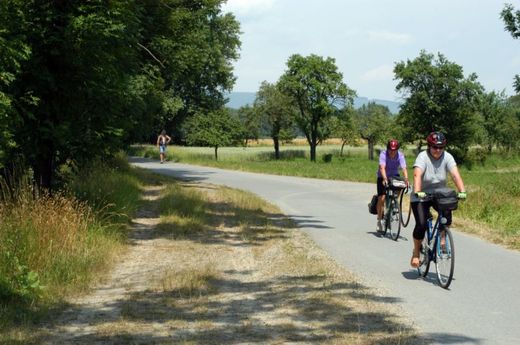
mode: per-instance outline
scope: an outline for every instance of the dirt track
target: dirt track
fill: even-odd
[[[296,229],[269,227],[247,234],[236,224],[224,220],[212,231],[177,239],[157,229],[158,219],[157,202],[161,188],[147,188],[145,198],[150,201],[133,222],[129,249],[116,265],[104,283],[94,289],[91,294],[71,301],[72,307],[67,310],[47,328],[46,344],[129,344],[171,343],[194,344],[268,344],[293,343],[370,344],[417,343],[412,330],[384,300],[363,286],[331,260],[304,235]],[[230,211],[219,204],[212,209],[218,218]],[[274,223],[282,224],[283,215],[276,214]]]

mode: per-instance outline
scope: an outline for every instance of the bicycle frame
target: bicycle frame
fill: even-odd
[[[429,260],[435,262],[436,262],[437,258],[437,250],[433,250],[438,246],[440,239],[440,232],[439,230],[442,218],[443,218],[443,213],[441,210],[438,214],[434,224],[433,221],[433,216],[428,218],[427,223],[428,221],[428,230],[425,235],[427,236]],[[434,241],[432,244],[432,239]]]

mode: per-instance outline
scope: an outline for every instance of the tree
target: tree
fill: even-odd
[[[483,145],[487,147],[488,152],[492,152],[492,147],[502,145],[507,137],[504,132],[503,124],[510,122],[508,119],[512,114],[510,110],[511,106],[507,101],[507,98],[503,92],[498,95],[495,91],[490,93],[483,93],[481,100],[480,113],[482,117],[482,128],[484,132],[484,136],[481,142]]]
[[[338,111],[330,120],[330,125],[332,132],[332,136],[340,139],[341,143],[340,156],[343,156],[344,146],[348,144],[352,145],[356,145],[359,137],[359,133],[356,127],[355,112],[354,108],[345,108]]]
[[[271,84],[265,81],[261,85],[257,94],[254,104],[259,113],[263,115],[267,122],[270,136],[273,140],[275,155],[275,159],[280,159],[280,141],[294,138],[294,133],[293,129],[296,110],[288,96],[282,93],[276,84]]]
[[[236,112],[241,123],[243,127],[243,132],[244,146],[248,147],[247,146],[249,140],[258,140],[260,134],[261,120],[261,115],[256,108],[249,105],[247,105],[239,108]]]
[[[223,102],[223,92],[230,89],[234,81],[231,61],[237,58],[239,25],[231,14],[222,15],[219,9],[224,0],[158,0],[68,1],[4,0],[0,5],[0,161],[11,161],[18,155],[31,167],[37,184],[46,190],[52,186],[56,171],[64,164],[79,168],[94,158],[109,156],[131,141],[149,137],[167,124],[171,124],[200,109],[218,109]]]
[[[376,144],[386,141],[393,123],[390,111],[386,106],[377,104],[374,102],[370,102],[358,109],[356,113],[356,120],[357,128],[361,137],[367,141],[368,145],[368,160],[374,160],[374,148]]]
[[[238,144],[243,136],[241,124],[238,120],[232,117],[227,109],[222,109],[208,113],[209,114],[198,113],[188,119],[183,128],[187,144],[195,146],[214,147],[214,152],[215,160],[218,160],[218,147],[229,146]]]
[[[21,65],[30,57],[31,53],[30,47],[24,42],[24,37],[20,32],[20,28],[26,28],[25,17],[21,11],[23,1],[2,1],[0,4],[0,168],[2,168],[6,162],[6,158],[16,146],[15,135],[13,129],[21,120],[14,110],[13,100],[15,96],[9,86],[16,80],[21,71]]]
[[[505,30],[509,32],[514,39],[520,38],[520,10],[515,10],[512,4],[506,4],[501,12],[501,16],[504,22],[505,26]],[[516,74],[514,81],[514,85],[516,93],[520,93],[520,76]]]
[[[316,161],[316,147],[319,140],[325,139],[322,127],[325,119],[329,118],[337,109],[352,104],[355,92],[347,87],[343,80],[342,74],[337,69],[334,59],[329,57],[325,59],[314,54],[306,57],[296,54],[290,57],[287,63],[288,68],[278,81],[282,91],[291,97],[298,109],[295,120],[300,129],[304,134],[310,146],[310,161]]]
[[[462,156],[466,153],[470,143],[475,137],[479,99],[480,95],[483,91],[483,87],[478,83],[476,74],[471,74],[468,78],[464,78],[462,67],[447,60],[442,54],[438,54],[437,59],[432,55],[422,51],[417,59],[398,62],[394,67],[395,79],[399,80],[395,90],[402,93],[405,101],[397,118],[398,124],[403,130],[404,139],[411,142],[418,140],[420,149],[423,140],[430,131],[443,131],[447,136],[449,145],[456,148]]]
[[[174,134],[174,140],[180,140],[183,120],[195,113],[207,113],[221,108],[224,104],[224,93],[231,90],[235,81],[232,62],[238,58],[240,24],[231,13],[222,14],[221,9],[224,0],[154,0],[142,2],[143,9],[139,19],[143,24],[142,38],[139,43],[142,58],[148,65],[156,67],[163,82],[164,96],[176,105],[180,101],[181,107],[174,107],[172,112],[166,112],[162,119],[165,123],[160,124]]]
[[[139,24],[135,19],[135,3],[131,1],[52,2],[32,1],[20,2],[9,0],[24,16],[24,24],[15,31],[31,54],[20,66],[18,76],[8,85],[13,105],[11,115],[19,120],[12,129],[16,146],[11,154],[23,156],[34,172],[35,182],[41,187],[47,189],[51,188],[55,171],[63,164],[81,164],[94,157],[108,155],[122,146],[124,133],[131,123],[126,113],[128,78],[136,69],[138,60],[133,48],[138,40]]]

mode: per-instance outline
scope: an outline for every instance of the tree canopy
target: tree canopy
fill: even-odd
[[[505,30],[509,32],[514,39],[520,38],[520,10],[515,10],[512,4],[506,4],[501,12],[501,16],[504,22],[505,26]],[[520,76],[516,74],[514,82],[515,91],[520,94]]]
[[[479,96],[483,91],[483,87],[478,83],[476,74],[472,74],[465,78],[462,67],[447,60],[440,52],[437,57],[422,50],[420,55],[413,60],[402,61],[396,64],[394,69],[395,77],[398,81],[396,90],[402,94],[405,100],[397,119],[403,130],[404,139],[410,142],[423,140],[432,131],[443,131],[447,136],[450,145],[464,152],[475,136],[479,100]]]
[[[296,112],[296,108],[289,97],[281,92],[278,86],[264,81],[261,85],[257,94],[254,105],[258,112],[263,115],[268,125],[270,137],[273,139],[275,154],[275,159],[280,159],[280,141],[294,138],[294,133],[293,129],[295,116]]]
[[[243,136],[243,128],[239,120],[231,116],[227,109],[220,109],[206,114],[202,113],[198,113],[188,119],[185,123],[183,128],[186,140],[189,145],[208,147],[213,147],[216,161],[218,158],[218,148],[233,145],[239,143]]]
[[[362,106],[355,114],[355,123],[360,137],[366,140],[368,144],[368,157],[370,160],[374,160],[374,148],[376,144],[385,142],[388,138],[393,122],[390,111],[386,106],[377,104],[373,102],[369,102],[368,104]]]
[[[295,120],[300,129],[305,135],[310,147],[310,157],[311,161],[316,161],[316,148],[318,141],[327,138],[323,122],[333,114],[336,110],[352,104],[355,92],[347,87],[343,80],[343,76],[338,70],[334,59],[330,57],[324,58],[313,54],[306,57],[296,54],[290,57],[287,62],[287,69],[279,81],[280,89],[290,97],[298,109]]]
[[[231,62],[238,57],[239,39],[239,24],[231,14],[222,14],[220,8],[224,0],[153,0],[147,1],[127,0],[75,2],[46,2],[34,0],[5,0],[0,3],[0,165],[19,157],[33,169],[37,184],[45,188],[51,188],[54,174],[61,164],[80,166],[93,158],[109,155],[130,141],[141,140],[164,127],[176,125],[175,130],[186,117],[196,112],[216,110],[223,105],[224,92],[231,89],[234,81]]]

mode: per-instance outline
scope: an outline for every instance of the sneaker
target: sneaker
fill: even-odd
[[[377,220],[377,232],[383,232],[383,225],[381,220]]]

